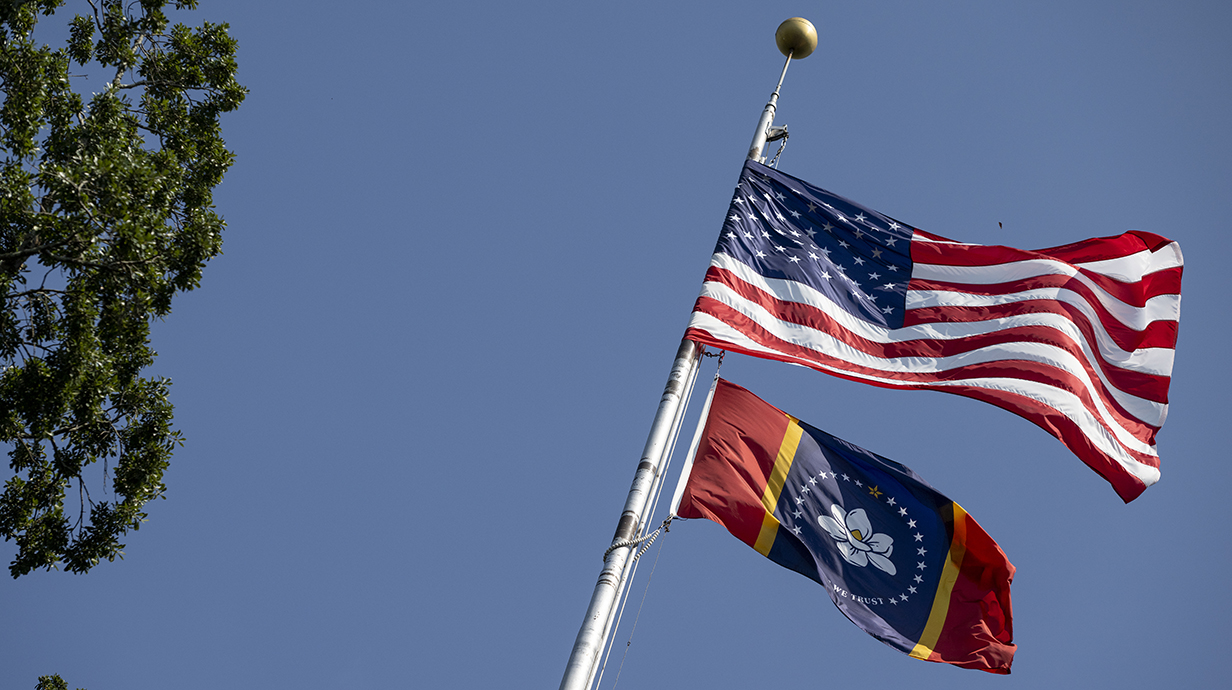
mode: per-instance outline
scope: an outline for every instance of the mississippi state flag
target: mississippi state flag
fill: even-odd
[[[685,336],[697,342],[747,354],[801,364],[829,374],[884,387],[938,390],[981,399],[1027,418],[1055,436],[1111,484],[1124,501],[1129,502],[1160,477],[1155,435],[1165,420],[1179,314],[1182,256],[1177,243],[1140,231],[1037,251],[958,243],[922,231],[755,162],[747,161]]]
[[[1003,674],[1008,673],[1016,647],[1012,641],[1010,585],[1015,571],[1000,548],[964,510],[928,485],[910,469],[804,424],[736,385],[720,379],[717,384],[705,427],[675,514],[681,517],[710,519],[765,556],[822,584],[835,604],[852,622],[883,642],[916,658]]]

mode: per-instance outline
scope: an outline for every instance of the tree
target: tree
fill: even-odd
[[[237,108],[248,91],[236,81],[235,44],[225,24],[173,25],[165,12],[196,9],[197,0],[84,0],[70,22],[49,26],[65,0],[0,0],[0,278],[0,443],[7,448],[12,473],[0,498],[0,533],[19,548],[9,570],[13,577],[59,566],[78,574],[123,554],[120,539],[145,521],[144,505],[165,493],[163,475],[182,435],[173,429],[167,379],[141,376],[155,358],[149,339],[151,320],[169,315],[174,294],[198,287],[204,265],[221,251],[223,221],[213,209],[212,192],[233,160],[220,135],[220,116]],[[35,38],[64,35],[57,49]]]

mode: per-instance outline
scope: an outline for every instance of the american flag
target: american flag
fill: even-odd
[[[745,166],[685,336],[697,342],[760,357],[801,364],[836,376],[885,387],[937,390],[981,399],[1025,417],[1058,438],[1085,463],[1110,482],[1123,500],[1131,501],[1160,477],[1154,436],[1164,422],[1179,316],[1182,256],[1177,243],[1140,230],[1037,251],[961,243],[927,233],[751,160]]]

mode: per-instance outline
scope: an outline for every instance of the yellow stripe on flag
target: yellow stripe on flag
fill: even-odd
[[[762,500],[766,513],[763,518],[763,523],[754,547],[759,553],[768,556],[775,539],[780,523],[773,513],[793,462],[803,431],[796,418],[787,415],[790,420],[773,467],[767,481]]]
[[[950,601],[952,590],[958,578],[960,566],[965,555],[965,537],[967,513],[958,504],[953,503],[953,518],[954,534],[949,554],[944,566],[928,621],[919,641],[910,654],[914,658],[925,660],[929,658],[943,629]]]

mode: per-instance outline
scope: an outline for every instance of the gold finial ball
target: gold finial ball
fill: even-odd
[[[805,19],[798,17],[794,17],[783,22],[778,28],[775,35],[776,44],[781,52],[786,56],[790,56],[794,59],[803,59],[809,55],[815,50],[818,40],[816,30],[812,23]]]

